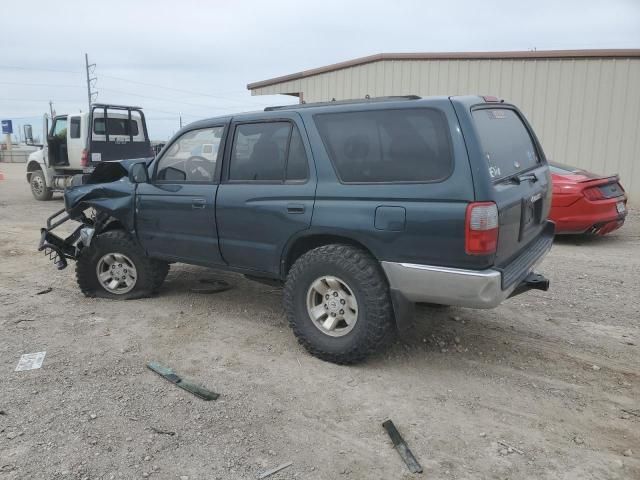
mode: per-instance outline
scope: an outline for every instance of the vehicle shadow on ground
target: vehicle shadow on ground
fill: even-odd
[[[372,356],[372,361],[376,361],[377,357],[397,357],[415,360],[423,358],[425,354],[436,353],[464,353],[466,349],[464,338],[469,326],[469,314],[461,315],[461,310],[454,307],[421,304],[416,305],[413,325],[404,331],[398,331],[395,336],[395,341],[385,350]],[[474,322],[483,322],[475,318]]]
[[[176,298],[187,296],[192,299],[200,299],[196,302],[204,309],[209,304],[218,308],[239,311],[249,321],[264,325],[265,319],[272,328],[287,327],[287,321],[282,305],[282,289],[276,286],[266,285],[248,280],[237,274],[208,270],[204,268],[180,265],[172,268],[166,282],[160,289],[159,296]],[[413,325],[403,333],[395,332],[390,344],[370,356],[363,366],[393,365],[397,362],[423,363],[428,366],[430,356],[434,354],[462,354],[469,353],[471,336],[475,342],[479,341],[476,334],[479,329],[496,329],[495,323],[487,320],[482,314],[474,314],[474,310],[426,304],[416,305]],[[210,285],[200,280],[222,280],[229,283],[230,289],[216,293],[195,292]],[[493,341],[490,337],[483,340],[482,349],[488,351],[500,351],[503,346],[502,341]],[[284,328],[280,332],[274,331],[273,335],[281,336],[283,344],[290,341],[294,333],[288,328]]]

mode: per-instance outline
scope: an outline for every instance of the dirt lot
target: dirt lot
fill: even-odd
[[[60,199],[42,203],[33,200],[23,177],[24,165],[0,165],[6,179],[0,182],[0,455],[0,479],[105,479],[150,477],[160,479],[248,479],[269,468],[290,461],[294,464],[270,479],[406,479],[420,476],[409,474],[380,424],[391,417],[424,467],[423,479],[510,478],[640,479],[640,418],[622,410],[640,410],[640,216],[632,214],[622,230],[602,239],[559,239],[540,269],[552,280],[552,291],[527,293],[491,311],[421,308],[411,340],[397,341],[390,349],[360,366],[342,367],[316,360],[300,348],[286,325],[278,289],[250,282],[241,277],[175,264],[158,297],[126,302],[84,298],[76,288],[73,267],[58,272],[35,249],[45,217],[63,206]],[[222,394],[217,402],[205,402],[173,386],[144,367],[151,359],[167,365],[183,375]],[[200,278],[225,278],[235,287],[227,292],[209,295],[190,293]],[[42,369],[15,373],[21,353],[47,351]],[[51,293],[35,294],[51,286]]]

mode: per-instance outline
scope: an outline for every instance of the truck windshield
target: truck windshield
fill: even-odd
[[[530,135],[522,121],[515,111],[505,108],[497,108],[493,109],[476,109],[472,113],[480,139],[484,155],[491,178],[497,180],[513,175],[536,166],[540,161],[534,144]]]

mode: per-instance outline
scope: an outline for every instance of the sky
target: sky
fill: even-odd
[[[185,124],[204,118],[296,102],[296,98],[284,96],[252,96],[245,86],[249,83],[376,53],[617,48],[640,48],[640,0],[538,0],[530,3],[513,0],[474,0],[420,1],[415,0],[317,1],[225,1],[67,0],[60,2],[35,0],[2,2],[0,22],[0,119],[13,119],[15,133],[23,123],[32,123],[35,136],[42,136],[42,115],[49,110],[49,99],[58,114],[88,110],[84,53],[95,66],[97,101],[143,106],[153,140],[166,140],[179,129],[180,115]]]

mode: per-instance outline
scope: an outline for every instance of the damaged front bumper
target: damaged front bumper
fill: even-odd
[[[133,231],[133,204],[136,186],[128,177],[129,169],[138,163],[144,162],[147,166],[152,159],[131,159],[122,161],[104,162],[98,165],[90,175],[75,175],[72,187],[65,189],[64,197],[65,207],[48,218],[46,228],[41,228],[41,237],[38,249],[46,254],[59,270],[66,268],[68,259],[76,260],[83,249],[89,246],[94,236],[100,233],[113,221],[117,221],[120,227],[130,232]],[[51,231],[71,219],[81,224],[64,239]],[[92,218],[87,217],[84,212],[91,208],[94,213]]]
[[[46,256],[52,261],[58,270],[62,270],[68,266],[67,259],[76,260],[82,249],[90,245],[95,232],[95,228],[89,225],[82,223],[69,235],[64,239],[51,232],[56,228],[71,219],[64,208],[57,212],[47,219],[47,227],[41,229],[41,236],[38,248],[38,251],[43,251]]]

